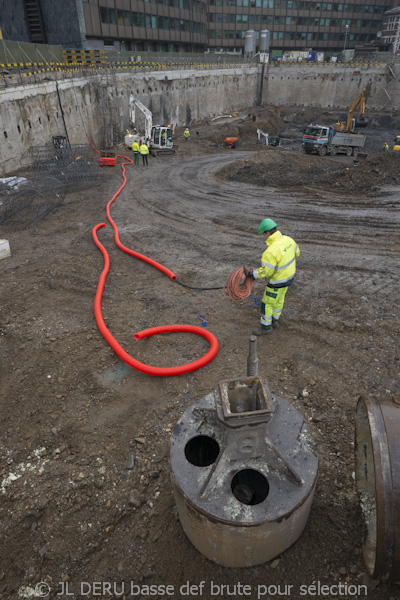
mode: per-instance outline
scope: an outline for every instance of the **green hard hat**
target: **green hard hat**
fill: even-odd
[[[271,219],[265,219],[260,223],[259,227],[258,232],[260,235],[265,232],[268,231],[272,230],[273,228],[277,227],[277,224]]]

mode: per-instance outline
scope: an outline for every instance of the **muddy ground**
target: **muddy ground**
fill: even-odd
[[[2,225],[0,237],[9,240],[12,256],[1,261],[1,384],[0,599],[43,598],[257,598],[257,586],[270,586],[263,598],[347,598],[400,600],[400,586],[366,579],[361,552],[364,528],[354,482],[355,407],[360,394],[383,399],[399,393],[399,166],[396,154],[381,155],[382,144],[396,134],[397,116],[376,115],[367,129],[369,158],[356,164],[352,158],[306,156],[301,152],[301,128],[313,117],[303,111],[250,111],[219,122],[193,124],[187,144],[177,130],[178,151],[174,156],[151,158],[149,166],[127,167],[127,185],[110,209],[124,245],[172,269],[180,281],[195,287],[221,286],[232,271],[241,266],[257,267],[265,243],[256,233],[261,218],[270,217],[301,246],[296,282],[288,292],[280,329],[258,341],[259,371],[274,393],[292,404],[310,425],[319,458],[319,478],[308,523],[299,540],[272,562],[251,568],[230,569],[212,563],[196,551],[181,529],[172,493],[169,458],[170,439],[174,425],[190,405],[216,388],[219,381],[245,375],[249,336],[260,317],[255,300],[232,301],[220,290],[206,291],[184,288],[147,264],[117,249],[110,224],[97,233],[112,260],[102,304],[105,323],[121,346],[137,360],[156,366],[173,366],[194,360],[207,352],[208,342],[191,334],[171,334],[135,341],[132,333],[152,326],[181,323],[206,326],[219,340],[219,352],[213,361],[197,371],[175,377],[152,377],[130,367],[117,356],[99,332],[92,309],[104,258],[92,240],[92,227],[106,220],[105,205],[122,183],[120,166],[111,169],[103,185],[69,196],[43,220],[19,230],[11,218]],[[280,148],[263,147],[255,142],[255,125],[281,135]],[[238,131],[241,144],[234,150],[224,150],[220,141]],[[318,583],[330,586],[327,594],[303,587]],[[148,586],[171,585],[169,597]],[[253,286],[253,296],[261,299],[263,287],[260,281]],[[368,586],[348,595],[345,586]],[[319,117],[332,123],[337,116],[327,112]],[[188,582],[195,586],[205,581],[204,588],[181,588]],[[239,584],[251,586],[251,596],[244,593]]]

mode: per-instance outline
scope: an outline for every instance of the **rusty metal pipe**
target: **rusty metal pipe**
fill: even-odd
[[[249,353],[247,361],[247,377],[256,377],[258,374],[258,368],[257,345],[257,339],[255,335],[250,336]]]

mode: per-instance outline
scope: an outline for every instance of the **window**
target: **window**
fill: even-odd
[[[273,16],[271,15],[263,15],[262,17],[262,21],[263,25],[272,25],[273,23]]]
[[[109,19],[109,23],[114,24],[116,24],[116,16],[115,9],[109,8],[108,11]]]
[[[100,14],[101,22],[104,23],[108,23],[108,11],[106,7],[100,7]]]

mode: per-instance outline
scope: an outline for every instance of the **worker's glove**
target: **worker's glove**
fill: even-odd
[[[244,268],[243,266],[244,274],[246,278],[249,277],[252,279],[254,279],[254,278],[252,270],[248,270],[245,266]]]

